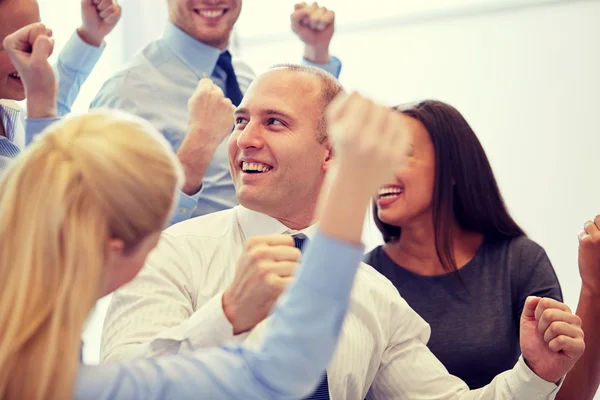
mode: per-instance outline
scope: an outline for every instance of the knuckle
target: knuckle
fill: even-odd
[[[271,271],[268,265],[263,261],[259,261],[256,265],[256,269],[258,273],[263,279],[263,280],[267,281]]]
[[[246,250],[249,250],[255,247],[261,243],[259,238],[257,237],[253,237],[249,239],[248,239],[245,244]]]
[[[573,314],[571,308],[567,305],[563,303],[562,304],[564,305],[565,309],[564,311],[569,314]]]
[[[568,337],[567,337],[563,335],[559,335],[561,336],[557,336],[557,343],[562,347],[564,347],[568,342]]]
[[[552,309],[548,309],[544,310],[540,318],[540,320],[545,321],[543,322],[551,323],[555,318],[555,311]]]
[[[281,293],[282,289],[281,285],[275,274],[268,274],[265,281],[269,294],[273,296],[277,296]]]
[[[253,248],[250,252],[250,257],[253,262],[257,263],[260,261],[265,259],[265,248],[261,246],[258,246]]]

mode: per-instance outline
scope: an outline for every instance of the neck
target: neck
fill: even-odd
[[[399,241],[387,244],[385,248],[389,255],[396,263],[409,270],[418,274],[431,276],[444,274],[447,272],[444,268],[437,254],[435,239],[435,231],[433,225],[433,221],[425,224],[420,224],[413,226],[402,227],[402,233]],[[483,240],[483,235],[481,234],[464,230],[454,221],[451,231],[452,242],[456,266],[460,269],[472,259]]]
[[[316,223],[318,219],[315,214],[316,208],[316,204],[292,207],[291,212],[283,212],[276,215],[274,214],[268,214],[290,229],[295,230],[302,230]]]
[[[294,218],[285,218],[273,217],[288,228],[292,230],[300,230],[305,229],[312,225],[316,222],[313,216],[294,216]]]

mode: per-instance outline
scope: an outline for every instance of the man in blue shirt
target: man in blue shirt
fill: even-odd
[[[242,0],[206,1],[168,0],[169,22],[162,36],[145,47],[125,67],[106,82],[90,106],[122,109],[149,120],[171,143],[186,172],[186,182],[172,223],[233,207],[237,204],[234,187],[229,171],[226,139],[233,127],[233,106],[237,106],[255,75],[248,65],[232,58],[227,49],[233,27],[241,12]],[[304,63],[321,67],[337,77],[341,68],[340,60],[329,55],[329,45],[334,32],[334,13],[314,3],[312,5],[298,4],[291,17],[292,29],[305,44]]]
[[[6,36],[27,25],[39,22],[40,18],[37,0],[6,0],[0,2],[0,171],[5,167],[9,160],[17,155],[26,143],[25,132],[23,126],[23,112],[16,102],[28,98],[28,113],[31,118],[41,118],[47,116],[48,109],[58,111],[58,115],[63,115],[68,113],[82,85],[100,57],[104,49],[103,39],[114,27],[120,18],[121,7],[112,0],[103,2],[97,5],[91,0],[82,1],[82,24],[73,35],[62,51],[55,67],[58,76],[57,101],[46,105],[47,94],[36,93],[36,86],[26,93],[20,77],[5,50],[6,46],[24,46],[22,51],[29,51],[28,43],[3,43]],[[40,48],[43,52],[52,53],[54,43],[51,38],[51,32],[43,24],[38,24],[30,30],[30,34],[43,42]]]

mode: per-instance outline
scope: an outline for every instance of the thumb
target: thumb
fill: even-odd
[[[541,299],[540,297],[533,296],[529,296],[526,300],[524,306],[521,318],[531,320],[535,320],[535,311]]]
[[[39,35],[36,39],[33,45],[31,60],[35,64],[46,62],[52,53],[54,46],[54,40],[46,35]]]

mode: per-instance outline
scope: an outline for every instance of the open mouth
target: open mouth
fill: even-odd
[[[249,162],[243,161],[240,163],[240,167],[243,173],[254,174],[258,174],[268,172],[272,170],[272,166],[267,165],[267,164],[256,162]]]
[[[207,20],[213,21],[217,21],[218,20],[228,12],[230,10],[225,8],[226,9],[196,9],[194,10],[198,15]]]
[[[380,189],[378,193],[378,198],[381,199],[388,199],[397,197],[404,192],[404,189],[400,187],[387,187]]]
[[[19,74],[16,72],[9,74],[9,77],[14,80],[18,82],[20,84],[22,84],[22,81]]]
[[[404,192],[404,188],[397,186],[390,186],[380,189],[378,192],[377,202],[378,206],[383,207],[388,206],[395,202]]]

